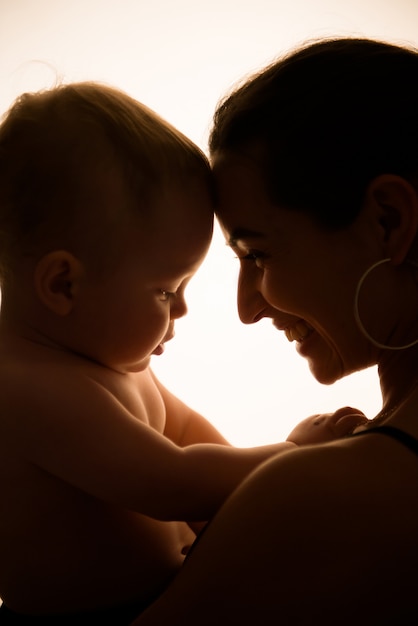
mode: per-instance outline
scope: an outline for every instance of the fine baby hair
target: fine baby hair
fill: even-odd
[[[368,183],[379,174],[398,174],[416,185],[418,170],[418,50],[365,39],[348,39],[327,40],[309,45],[279,60],[234,91],[218,106],[210,139],[210,154],[232,151],[248,154],[259,161],[271,202],[292,208],[310,211],[320,225],[333,229],[346,226],[354,220],[361,208],[362,198]]]
[[[146,214],[152,207],[153,202],[169,183],[179,184],[195,176],[210,180],[210,172],[206,158],[192,142],[152,111],[123,92],[99,83],[86,82],[59,86],[50,90],[22,95],[5,115],[0,130],[0,264],[2,284],[10,273],[14,254],[42,254],[48,250],[48,238],[53,234],[54,246],[71,247],[75,242],[69,240],[73,228],[77,228],[76,238],[79,243],[82,236],[79,226],[80,217],[86,220],[92,206],[101,208],[100,198],[107,192],[105,187],[112,179],[112,171],[121,174],[132,197],[126,199],[126,207],[118,206],[106,217],[110,226],[123,217],[127,207]],[[95,223],[86,221],[84,230],[91,241]],[[114,239],[111,227],[109,241],[102,242],[102,247],[108,247]]]

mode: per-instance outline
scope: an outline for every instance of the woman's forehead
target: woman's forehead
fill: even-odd
[[[215,211],[220,222],[230,231],[237,231],[242,234],[245,230],[246,235],[253,231],[254,236],[261,233],[266,227],[274,221],[277,216],[278,207],[274,206],[270,200],[259,167],[254,161],[239,156],[237,157],[223,157],[218,160],[214,161],[214,171],[217,193],[217,205]]]

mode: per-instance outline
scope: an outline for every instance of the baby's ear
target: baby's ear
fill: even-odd
[[[83,265],[76,257],[67,251],[63,250],[57,250],[49,253],[42,257],[37,264],[34,275],[34,282],[36,293],[43,304],[51,311],[60,316],[66,316],[72,311],[78,291],[79,285],[83,275]]]
[[[391,259],[394,265],[401,264],[407,256],[417,235],[418,229],[418,194],[414,187],[406,179],[397,175],[385,174],[377,177],[371,182],[367,190],[367,200],[372,203],[381,233],[384,256]]]

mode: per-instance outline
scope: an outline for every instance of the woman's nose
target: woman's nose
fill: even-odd
[[[239,275],[238,284],[237,299],[238,313],[241,321],[246,324],[252,324],[257,322],[261,319],[266,316],[265,312],[268,306],[259,289],[257,277],[257,271],[247,272],[241,270]]]

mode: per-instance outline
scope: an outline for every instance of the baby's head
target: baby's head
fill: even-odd
[[[48,311],[62,316],[67,314],[70,301],[73,263],[79,267],[91,287],[133,252],[144,267],[158,264],[162,280],[170,252],[174,255],[184,274],[190,276],[206,252],[210,241],[213,217],[211,172],[206,157],[192,142],[146,107],[120,91],[94,83],[81,83],[60,86],[48,91],[21,96],[7,113],[0,128],[0,266],[3,304],[18,294],[22,304],[26,303],[24,293],[34,295]],[[65,299],[56,307],[52,297],[54,291]],[[173,281],[161,284],[161,291],[172,290]]]
[[[0,263],[3,281],[20,255],[38,257],[49,251],[63,248],[77,254],[93,252],[97,258],[100,248],[109,256],[108,246],[115,246],[117,225],[134,216],[151,219],[154,205],[172,187],[187,188],[193,184],[210,184],[210,174],[206,159],[194,144],[146,107],[118,90],[94,82],[59,86],[52,90],[21,96],[6,115],[0,129]],[[117,203],[108,202],[111,195],[117,196]]]

